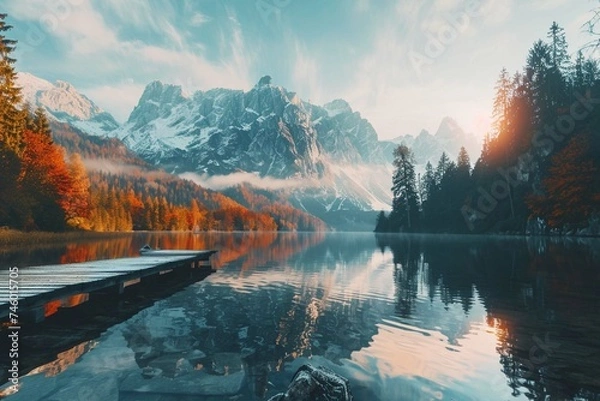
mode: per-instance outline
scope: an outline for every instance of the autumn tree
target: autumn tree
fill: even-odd
[[[74,153],[69,156],[69,172],[71,180],[71,187],[68,192],[67,199],[65,206],[65,213],[68,225],[75,228],[86,229],[90,228],[89,220],[91,204],[90,191],[90,183],[85,166],[79,154]]]
[[[544,194],[532,194],[528,199],[528,204],[536,216],[544,218],[550,227],[559,228],[567,226],[574,227],[584,227],[593,214],[600,212],[600,191],[598,166],[590,152],[590,134],[585,133],[574,136],[565,148],[552,157],[552,163],[549,169],[549,175],[543,181]]]
[[[22,158],[22,164],[19,179],[19,185],[26,197],[30,214],[25,228],[34,228],[53,231],[65,229],[65,210],[67,210],[72,184],[72,179],[67,165],[64,159],[64,153],[63,149],[55,145],[44,135],[25,130],[24,137],[25,146]]]

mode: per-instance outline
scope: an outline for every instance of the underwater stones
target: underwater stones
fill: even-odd
[[[270,398],[269,401],[352,401],[353,397],[350,391],[348,380],[328,369],[322,366],[316,368],[308,364],[300,367],[294,376],[286,392],[278,394]]]
[[[234,373],[240,371],[243,367],[241,354],[233,353],[215,353],[212,357],[212,368],[214,372],[219,375],[224,375]]]
[[[183,396],[230,396],[238,394],[240,392],[246,376],[244,371],[240,371],[232,374],[224,375],[214,375],[208,374],[203,371],[193,371],[177,378],[168,378],[163,376],[159,376],[148,379],[143,377],[138,372],[134,372],[128,375],[121,383],[119,389],[121,393],[169,394]]]

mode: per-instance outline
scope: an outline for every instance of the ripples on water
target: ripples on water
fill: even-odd
[[[599,244],[597,240],[562,241],[546,239],[511,239],[440,236],[377,236],[370,234],[138,234],[125,238],[35,251],[4,253],[3,265],[27,265],[132,256],[146,243],[166,249],[221,249],[214,262],[220,271],[143,310],[94,339],[82,342],[23,377],[21,390],[9,398],[16,400],[56,399],[149,400],[195,399],[192,392],[186,399],[186,381],[198,377],[243,378],[237,399],[261,400],[285,389],[294,372],[303,362],[324,365],[349,378],[356,400],[600,400],[600,300],[597,288],[600,283]],[[163,378],[142,380],[151,393],[137,393],[143,367],[161,367]]]

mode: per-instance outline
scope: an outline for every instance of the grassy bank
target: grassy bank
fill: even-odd
[[[129,235],[131,233],[99,232],[78,231],[57,233],[49,232],[26,232],[15,230],[0,230],[0,248],[19,246],[43,245],[58,244],[67,242],[93,240],[113,238]]]

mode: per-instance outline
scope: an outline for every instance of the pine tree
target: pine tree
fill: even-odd
[[[575,91],[580,91],[585,87],[584,66],[585,60],[582,51],[578,51],[573,70],[573,75],[572,79],[573,85]]]
[[[393,192],[392,211],[389,220],[392,229],[402,230],[404,228],[409,231],[413,230],[418,224],[419,207],[418,198],[416,187],[416,180],[412,153],[405,145],[399,145],[394,151],[394,162],[395,170],[393,178],[392,194]]]
[[[446,153],[444,152],[443,152],[438,162],[438,163],[435,174],[436,185],[440,188],[441,183],[449,168],[450,168],[451,162]]]
[[[507,70],[504,67],[501,71],[495,87],[496,95],[493,105],[493,126],[495,130],[495,136],[498,136],[507,130],[508,121],[509,103],[511,96],[512,88],[512,84]]]
[[[531,82],[531,88],[534,95],[534,115],[538,117],[535,123],[551,119],[554,115],[554,111],[550,96],[549,71],[552,65],[551,54],[551,50],[549,46],[540,40],[535,42],[528,55],[526,68],[528,81]]]
[[[471,169],[470,158],[464,146],[460,148],[459,154],[457,160],[457,166],[459,170],[465,170],[469,173]]]
[[[6,37],[3,33],[9,31],[13,27],[5,22],[6,14],[0,13],[0,142],[4,143],[11,150],[20,155],[24,147],[22,133],[25,127],[25,118],[26,114],[21,111],[17,107],[21,100],[20,88],[16,86],[16,74],[14,67],[15,59],[11,57],[17,42]]]
[[[600,77],[600,70],[599,65],[597,60],[590,59],[585,62],[583,66],[584,80],[584,86],[587,88],[591,88],[596,82]]]
[[[38,107],[35,112],[33,118],[33,131],[42,135],[48,138],[52,142],[52,134],[49,121],[45,111],[42,107]]]
[[[566,77],[568,76],[570,64],[569,61],[568,48],[565,36],[564,29],[554,22],[548,32],[547,36],[550,40],[550,68],[548,74],[551,105],[555,109],[563,105],[567,99],[567,86]]]
[[[568,44],[566,40],[564,28],[561,27],[554,21],[547,34],[547,37],[550,41],[550,59],[552,67],[563,74],[565,74],[569,64]]]
[[[377,232],[388,232],[389,230],[389,226],[388,219],[384,211],[379,211],[381,212],[377,215],[376,224],[374,231]]]
[[[432,164],[428,161],[425,168],[425,172],[422,177],[420,185],[423,189],[422,194],[423,192],[422,201],[423,203],[430,199],[433,194],[437,188],[436,177],[433,168]]]

